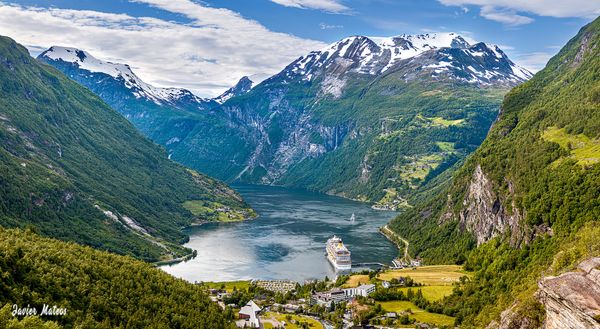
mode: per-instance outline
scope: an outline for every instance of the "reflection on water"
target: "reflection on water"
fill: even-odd
[[[335,273],[325,256],[325,244],[327,239],[335,234],[341,237],[352,253],[353,263],[362,262],[374,262],[389,263],[398,253],[397,248],[378,232],[378,228],[384,225],[393,217],[395,213],[376,211],[364,204],[340,198],[298,190],[264,186],[237,186],[236,188],[250,205],[259,213],[259,219],[238,223],[212,223],[189,229],[190,241],[184,246],[197,250],[197,257],[187,262],[161,267],[167,272],[190,281],[223,281],[249,279],[289,279],[298,281],[317,278],[334,277]],[[355,220],[351,222],[351,217],[354,212]]]

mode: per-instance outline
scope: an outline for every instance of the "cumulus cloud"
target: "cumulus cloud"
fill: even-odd
[[[532,18],[516,14],[515,10],[498,10],[497,8],[490,6],[484,6],[481,10],[480,15],[487,19],[492,20],[511,26],[515,26],[519,25],[528,24],[534,21]]]
[[[349,11],[348,7],[342,4],[340,0],[269,0],[282,6],[291,7],[305,9],[315,9],[324,11],[332,13],[341,13]]]
[[[142,17],[93,11],[25,6],[0,2],[0,34],[8,36],[25,45],[32,51],[39,51],[54,45],[69,46],[85,49],[99,58],[130,64],[143,80],[158,86],[187,88],[202,96],[215,96],[227,89],[242,76],[247,75],[259,80],[277,72],[294,59],[312,50],[324,47],[322,42],[299,38],[292,35],[270,31],[258,22],[244,18],[236,12],[226,9],[208,7],[202,4],[186,0],[131,0],[187,17],[192,22],[180,23],[153,17]]]
[[[600,1],[584,0],[571,0],[567,1],[563,0],[437,0],[441,3],[448,6],[459,6],[463,7],[469,5],[477,6],[481,7],[481,16],[493,20],[501,22],[508,25],[518,25],[531,23],[534,19],[517,13],[528,13],[537,15],[562,18],[571,17],[594,18],[600,15]]]

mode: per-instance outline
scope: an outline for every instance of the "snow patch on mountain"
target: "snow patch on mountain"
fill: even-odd
[[[220,104],[224,103],[231,98],[242,95],[248,92],[252,89],[254,83],[248,77],[244,76],[237,83],[237,84],[232,87],[219,96],[213,99],[215,101]]]
[[[517,84],[525,81],[533,76],[530,72],[511,61],[499,47],[469,40],[455,33],[432,33],[416,35],[403,35],[392,37],[376,37],[354,36],[342,39],[318,51],[314,51],[299,58],[288,66],[282,73],[287,80],[299,77],[305,81],[311,81],[325,69],[332,69],[336,75],[347,71],[370,75],[379,75],[407,60],[416,59],[435,50],[445,56],[436,63],[425,63],[422,69],[433,69],[433,75],[448,74],[450,78],[485,85],[499,82]],[[462,65],[460,61],[479,63],[470,69],[466,65]],[[330,84],[328,79],[323,85],[323,91],[329,90]],[[463,52],[463,54],[443,52],[449,49]]]
[[[146,98],[153,101],[158,104],[167,103],[173,103],[185,97],[190,99],[199,103],[206,102],[207,100],[196,96],[188,90],[179,88],[158,88],[144,82],[132,71],[129,65],[100,60],[96,58],[89,53],[79,49],[67,47],[53,46],[38,56],[47,60],[62,61],[76,65],[81,69],[86,70],[92,73],[101,73],[106,74],[116,79],[122,80],[125,86],[130,89],[136,98]]]

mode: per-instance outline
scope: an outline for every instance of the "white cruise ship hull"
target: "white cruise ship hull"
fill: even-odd
[[[331,265],[337,270],[351,270],[351,264],[339,264],[333,259],[328,255],[327,258]]]
[[[334,235],[333,237],[327,240],[326,249],[326,254],[329,261],[334,267],[337,270],[351,270],[351,253],[344,245],[342,239]]]

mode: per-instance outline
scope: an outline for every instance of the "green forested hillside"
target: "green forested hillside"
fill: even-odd
[[[0,196],[0,225],[12,227],[33,226],[43,235],[80,242],[98,248],[135,256],[145,260],[169,259],[188,253],[180,246],[187,238],[180,229],[198,219],[182,206],[185,201],[194,201],[208,205],[226,205],[241,213],[248,211],[240,196],[223,184],[169,161],[164,151],[137,132],[133,126],[87,89],[70,80],[57,70],[30,57],[26,49],[7,37],[0,37]]]
[[[210,301],[203,288],[175,278],[143,262],[77,245],[39,236],[30,231],[0,228],[0,306],[0,328],[139,328],[231,328],[236,327],[227,322],[217,304]],[[13,317],[11,313],[14,304],[25,308],[28,304],[39,312],[44,304],[66,308],[66,316]]]
[[[482,145],[456,174],[453,183],[418,206],[395,219],[392,226],[395,231],[409,240],[412,251],[431,262],[459,262],[478,274],[444,302],[445,312],[456,316],[465,327],[484,327],[515,302],[513,313],[528,319],[531,329],[539,326],[543,317],[542,306],[535,300],[536,282],[542,275],[554,275],[570,269],[581,259],[600,253],[598,225],[600,218],[600,81],[600,18],[582,29],[532,80],[515,88],[506,96],[499,119]],[[484,228],[492,228],[495,234],[485,236]],[[486,237],[477,246],[476,237]]]
[[[287,83],[284,72],[260,84],[247,94],[233,98],[223,105],[221,115],[228,115],[237,129],[237,133],[217,141],[204,129],[195,130],[173,148],[173,158],[226,180],[300,187],[368,202],[395,209],[406,205],[414,193],[461,160],[481,143],[498,112],[499,105],[506,89],[498,86],[481,87],[449,79],[433,79],[427,76],[406,82],[403,77],[410,75],[414,67],[406,64],[377,78],[349,72],[341,97],[334,97],[322,92],[323,77],[311,82],[301,80]],[[223,155],[219,161],[206,161],[217,154]],[[255,122],[260,128],[253,128]]]

